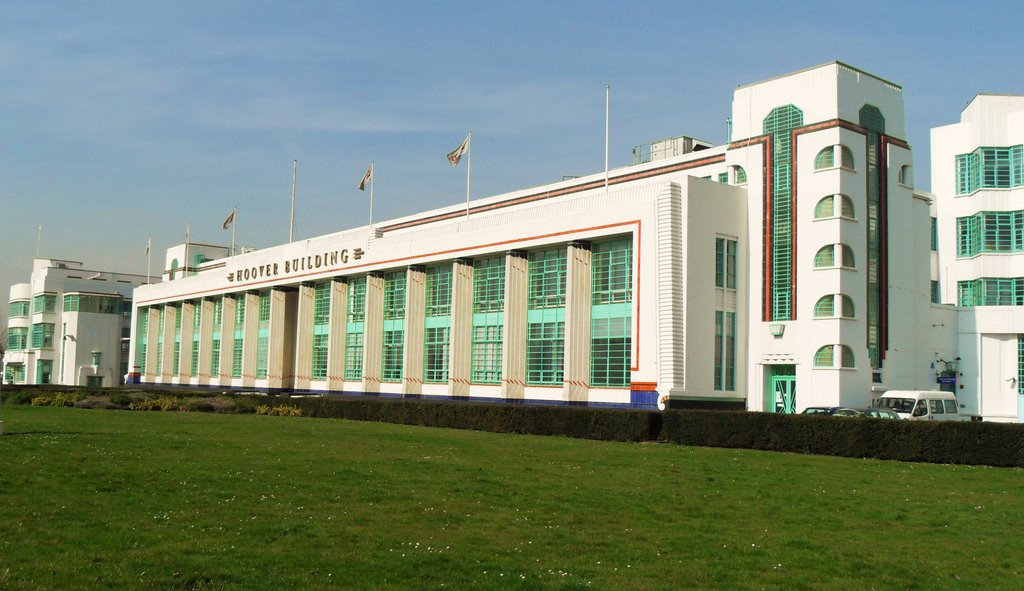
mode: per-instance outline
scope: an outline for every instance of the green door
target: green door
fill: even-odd
[[[796,402],[795,403],[796,389],[796,380],[795,376],[773,376],[772,384],[772,388],[774,395],[774,413],[795,414]]]
[[[103,376],[87,376],[87,387],[92,388],[97,388],[102,387],[103,383]]]
[[[765,412],[771,412],[789,414],[796,414],[796,374],[794,365],[772,365],[767,367],[765,406]]]

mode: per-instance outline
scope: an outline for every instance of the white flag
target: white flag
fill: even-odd
[[[364,191],[367,184],[373,180],[374,170],[373,163],[371,163],[366,172],[363,176],[358,186],[359,191]]]
[[[152,238],[148,239],[147,245],[144,256],[148,256],[150,254],[151,246],[151,239]]]
[[[446,155],[451,167],[454,167],[458,165],[462,156],[469,150],[470,136],[468,134],[464,141],[454,150]]]
[[[235,217],[235,211],[234,208],[224,221],[221,228],[227,230],[234,221]]]

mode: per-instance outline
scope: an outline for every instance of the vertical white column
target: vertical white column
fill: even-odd
[[[294,366],[292,355],[294,355],[294,338],[288,339],[289,332],[294,336],[294,317],[291,327],[288,322],[288,311],[289,293],[282,289],[273,289],[270,294],[270,298],[267,372],[268,388],[281,389],[291,386],[293,376],[289,375],[286,383],[286,373],[290,373]],[[292,303],[298,303],[293,298]]]
[[[161,353],[162,358],[161,367],[160,383],[165,384],[171,383],[173,364],[174,334],[175,330],[175,321],[177,313],[177,309],[174,305],[168,304],[164,306],[164,319],[163,342]]]
[[[145,313],[148,314],[147,325],[147,352],[143,371],[144,377],[143,381],[147,383],[154,383],[157,377],[155,373],[157,356],[162,355],[162,351],[157,347],[158,341],[160,311],[159,307],[154,306],[148,308]]]
[[[315,288],[311,285],[304,284],[299,286],[298,291],[295,356],[295,380],[294,387],[298,390],[306,390],[310,388],[312,372],[313,325],[315,298]]]
[[[406,276],[406,292],[403,352],[403,393],[416,395],[422,393],[424,373],[425,302],[425,269],[421,266],[412,266],[407,269]]]
[[[528,281],[528,260],[524,252],[512,251],[506,256],[505,277],[505,305],[503,333],[504,337],[502,365],[502,397],[508,399],[523,399],[525,395]]]
[[[214,304],[212,299],[204,298],[201,302],[200,315],[200,330],[198,367],[193,369],[198,377],[197,383],[200,385],[205,385],[209,384],[211,378],[210,374],[212,361],[211,357],[213,330],[213,312]]]
[[[348,291],[348,284],[345,280],[336,279],[331,282],[330,297],[328,340],[327,379],[327,390],[332,391],[339,391],[343,389],[346,360],[346,334]]]
[[[449,396],[469,396],[470,380],[472,353],[473,292],[474,284],[474,269],[471,260],[459,259],[454,262],[452,277],[452,298],[450,334]]]
[[[242,364],[242,387],[254,387],[255,381],[258,340],[259,308],[259,295],[255,293],[244,293],[245,303],[245,310]]]
[[[384,283],[383,276],[379,274],[371,274],[367,276],[365,302],[364,358],[362,387],[364,392],[375,393],[380,391],[382,364],[383,320],[383,297]]]
[[[682,394],[685,388],[685,298],[677,294],[685,294],[685,253],[683,248],[685,227],[683,223],[681,186],[675,183],[667,183],[657,197],[657,267],[658,285],[657,289],[658,355],[658,392],[663,395]]]
[[[591,354],[592,254],[588,243],[573,242],[569,244],[567,252],[567,276],[564,353],[564,372],[563,401],[584,402],[588,401]]]
[[[232,385],[232,370],[236,311],[238,299],[244,298],[244,294],[232,294],[232,296],[223,298],[222,304],[221,345],[220,354],[219,373],[217,377],[219,386],[227,386]]]
[[[181,304],[180,313],[182,318],[181,323],[179,358],[179,378],[178,383],[189,384],[192,378],[195,374],[195,370],[192,366],[193,330],[194,311],[195,305],[190,301],[186,301]]]

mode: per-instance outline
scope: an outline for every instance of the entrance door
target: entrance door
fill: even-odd
[[[796,411],[796,380],[795,376],[773,376],[773,389],[775,401],[775,413],[794,414]]]
[[[92,388],[97,388],[102,387],[103,376],[87,376],[87,387]]]
[[[771,412],[789,414],[796,414],[796,374],[794,365],[769,365],[767,369],[767,375],[766,384],[767,388],[765,404],[765,412]]]

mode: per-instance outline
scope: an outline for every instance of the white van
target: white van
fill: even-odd
[[[875,402],[873,406],[894,411],[903,419],[920,420],[968,421],[971,417],[960,413],[960,405],[952,392],[942,391],[925,391],[891,390],[886,392]]]

